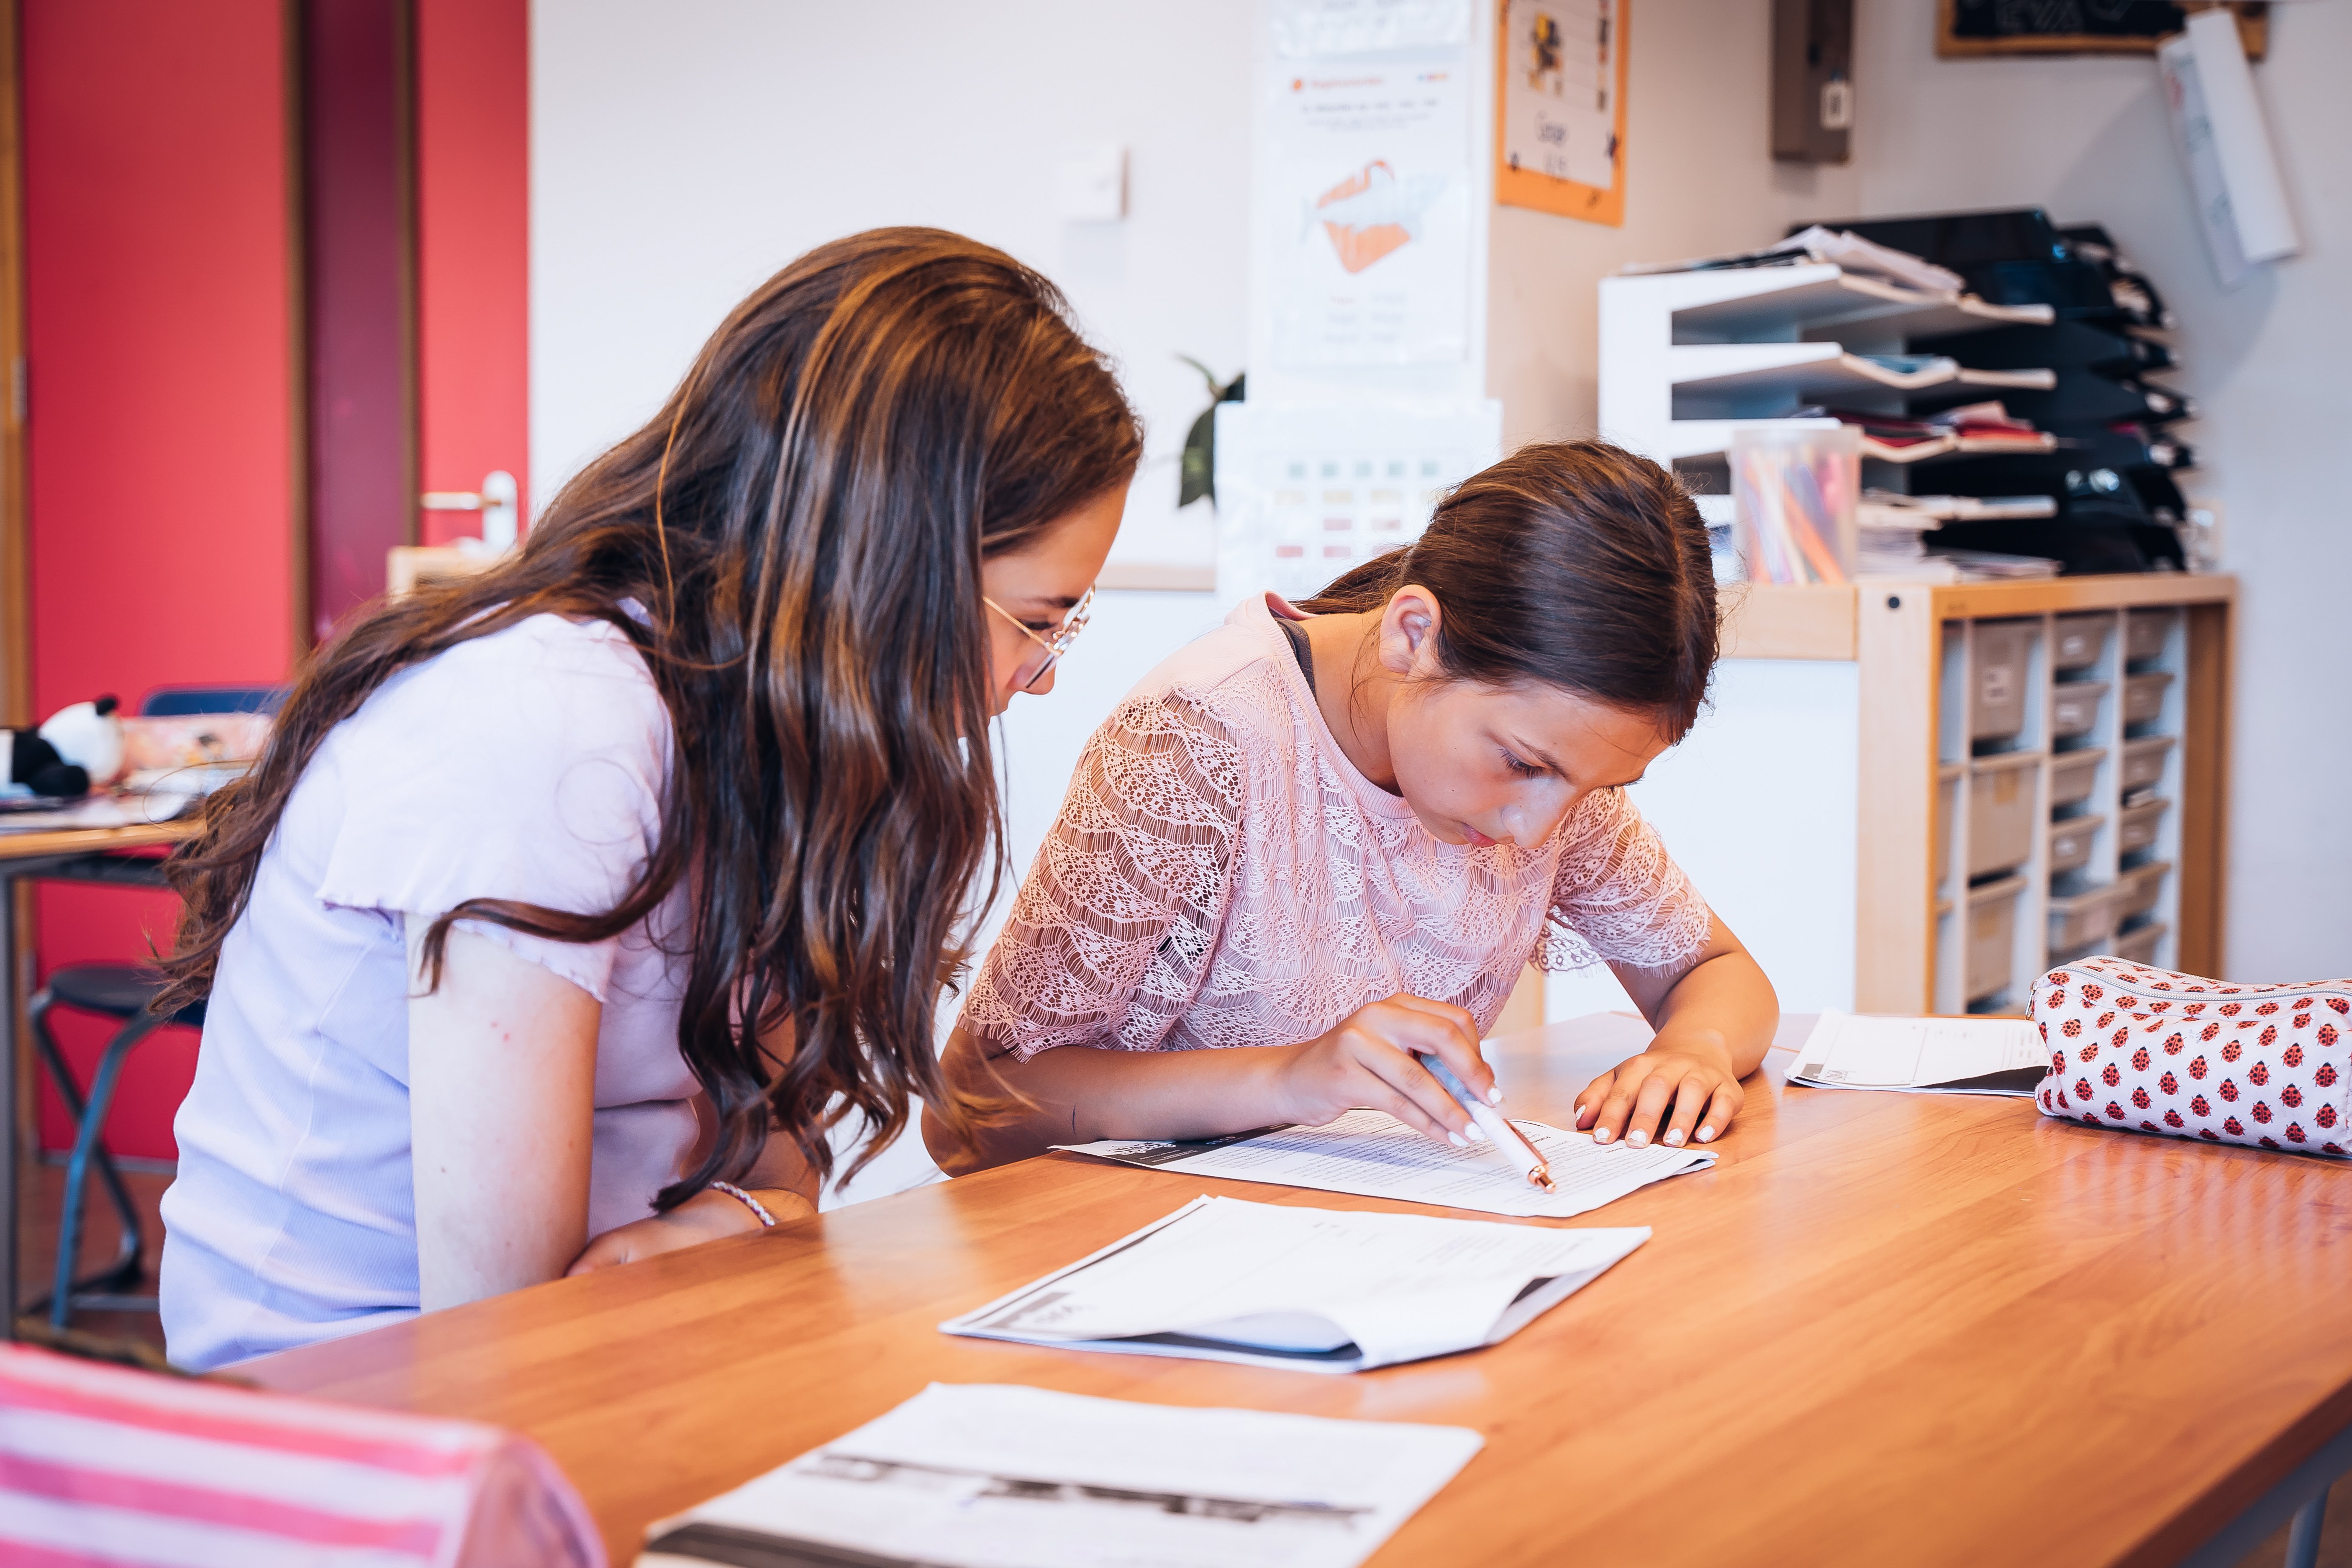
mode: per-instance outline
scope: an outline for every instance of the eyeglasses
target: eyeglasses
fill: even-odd
[[[1096,591],[1090,586],[1064,617],[1059,626],[1049,636],[1042,635],[983,595],[982,599],[987,607],[1013,626],[1022,635],[1046,650],[1047,656],[1035,672],[1019,689],[1024,691],[1034,691],[1087,625]]]

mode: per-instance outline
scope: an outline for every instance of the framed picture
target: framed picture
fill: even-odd
[[[2072,53],[2154,53],[2160,41],[2183,30],[2187,13],[2208,8],[2221,0],[1937,0],[1937,54],[1945,58]],[[2266,48],[2268,6],[2264,0],[2231,0],[2248,58],[2262,59]]]
[[[1631,0],[1499,0],[1496,201],[1611,226],[1622,224],[1626,159],[1627,7]]]

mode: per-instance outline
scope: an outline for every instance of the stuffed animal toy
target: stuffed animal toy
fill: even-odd
[[[37,731],[0,729],[0,763],[5,763],[5,782],[24,786],[36,795],[70,798],[87,794],[92,784],[110,783],[121,771],[123,756],[123,735],[117,698],[110,695],[67,706]]]

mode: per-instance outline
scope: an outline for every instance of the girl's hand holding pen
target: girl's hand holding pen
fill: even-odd
[[[1744,1090],[1727,1045],[1712,1036],[1660,1037],[1646,1050],[1595,1079],[1577,1098],[1576,1128],[1591,1131],[1596,1143],[1620,1139],[1637,1148],[1654,1139],[1668,1145],[1711,1142],[1723,1134],[1744,1102]]]
[[[1437,1141],[1467,1147],[1486,1138],[1471,1117],[1430,1071],[1413,1058],[1416,1051],[1439,1057],[1472,1092],[1494,1102],[1500,1099],[1492,1073],[1480,1054],[1476,1021],[1467,1011],[1447,1004],[1409,995],[1397,995],[1362,1007],[1325,1034],[1292,1048],[1276,1079],[1278,1113],[1284,1120],[1309,1126],[1321,1125],[1353,1109],[1379,1110]]]

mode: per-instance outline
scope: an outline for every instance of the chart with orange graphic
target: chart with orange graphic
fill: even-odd
[[[1464,49],[1398,50],[1331,61],[1287,62],[1273,93],[1274,173],[1283,193],[1265,212],[1290,211],[1273,281],[1276,358],[1286,370],[1460,363],[1466,352],[1473,245],[1469,165],[1474,154]]]

